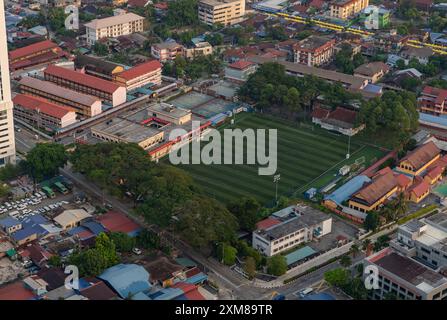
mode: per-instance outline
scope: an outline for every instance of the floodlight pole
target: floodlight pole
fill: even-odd
[[[276,174],[278,175],[274,175],[274,177],[273,181],[276,185],[275,197],[276,205],[278,204],[278,183],[280,179],[280,174]]]
[[[349,159],[350,157],[350,145],[351,135],[348,135],[348,148],[346,156],[346,159]]]

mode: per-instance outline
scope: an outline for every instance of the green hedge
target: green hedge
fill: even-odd
[[[438,208],[438,205],[434,204],[432,204],[413,213],[398,220],[397,222],[400,226],[401,225],[413,219],[419,218],[420,217],[424,215],[433,211]]]

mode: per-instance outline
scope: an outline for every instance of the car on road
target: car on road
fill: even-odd
[[[309,294],[313,292],[313,288],[309,287],[307,288],[306,288],[299,292],[299,296],[302,297],[304,297]]]
[[[132,249],[132,252],[137,255],[141,255],[142,253],[141,249],[135,247],[135,248]]]

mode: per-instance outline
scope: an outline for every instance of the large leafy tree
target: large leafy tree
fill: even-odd
[[[249,231],[253,231],[258,220],[258,214],[261,206],[257,200],[252,197],[245,197],[229,204],[228,207],[229,210],[238,220],[240,228]]]
[[[278,254],[278,255],[273,256],[267,260],[267,267],[268,273],[273,275],[278,276],[285,274],[287,270],[287,263],[286,258],[282,255]]]
[[[180,0],[176,1],[170,1],[167,14],[165,20],[168,25],[172,27],[179,27],[195,25],[199,23],[198,16],[197,14],[198,10],[197,0]]]
[[[176,225],[177,229],[184,238],[188,240],[191,245],[198,248],[207,248],[212,242],[217,241],[229,242],[235,238],[235,232],[238,226],[235,217],[220,203],[213,199],[202,196],[197,196],[185,202],[178,210],[176,217],[178,221]]]
[[[64,146],[59,144],[53,143],[38,143],[27,155],[25,168],[26,167],[27,171],[33,178],[35,182],[43,180],[44,178],[51,177],[57,174],[59,169],[65,165],[68,159],[66,151]]]
[[[395,92],[387,91],[379,98],[372,99],[363,103],[360,113],[358,121],[366,124],[367,133],[374,136],[384,136],[394,146],[404,145],[411,135],[416,129],[418,125],[418,120],[417,103],[415,95],[410,92]]]

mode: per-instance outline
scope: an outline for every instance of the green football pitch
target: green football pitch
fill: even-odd
[[[281,176],[278,185],[278,195],[301,196],[304,191],[311,187],[321,188],[333,180],[340,167],[346,164],[353,164],[357,158],[363,160],[366,167],[385,153],[374,147],[366,146],[351,137],[350,150],[351,157],[347,160],[346,155],[348,148],[348,137],[330,132],[309,124],[301,125],[297,123],[293,124],[273,118],[251,113],[243,113],[236,116],[235,123],[222,126],[220,130],[233,128],[248,129],[277,129],[277,143],[278,165],[277,173]],[[180,167],[190,173],[198,184],[211,196],[226,203],[243,196],[253,196],[263,204],[267,205],[273,203],[275,196],[275,184],[272,176],[258,176],[258,165],[217,165],[191,164]]]

